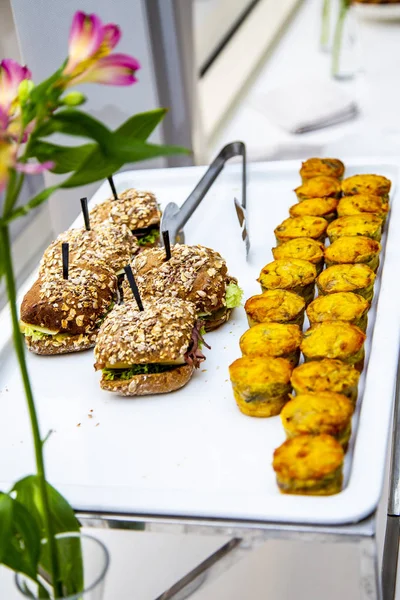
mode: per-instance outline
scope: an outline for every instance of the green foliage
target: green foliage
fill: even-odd
[[[154,363],[150,363],[146,364],[140,364],[132,365],[126,369],[103,369],[102,371],[104,379],[108,381],[121,380],[128,380],[136,375],[147,374],[157,374],[172,370],[178,367],[180,365],[173,365]]]
[[[66,596],[83,590],[83,574],[81,550],[79,539],[70,539],[58,544],[59,556],[60,576]],[[44,515],[44,509],[42,504],[38,476],[32,475],[17,482],[12,490],[16,493],[16,499],[31,516],[39,532],[39,538],[45,538]],[[74,531],[79,532],[80,526],[73,510],[68,503],[51,485],[46,483],[49,500],[51,517],[55,534]],[[42,551],[40,557],[40,564],[46,573],[51,573],[49,549],[47,544],[42,544]]]
[[[149,233],[137,239],[137,242],[139,246],[144,246],[152,244],[155,244],[158,240],[160,236],[160,234],[159,229],[151,229]]]

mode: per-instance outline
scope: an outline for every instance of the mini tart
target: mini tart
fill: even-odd
[[[288,400],[291,389],[290,378],[292,368],[289,362],[283,358],[253,357],[246,356],[236,360],[230,365],[229,370],[234,396],[240,411],[248,416],[259,417],[268,417],[277,415]]]
[[[300,170],[300,174],[303,183],[309,179],[320,176],[325,176],[337,179],[342,179],[345,170],[345,166],[339,159],[329,158],[311,158],[302,163],[302,166]]]
[[[330,294],[340,292],[352,292],[360,295],[371,303],[373,297],[375,276],[374,272],[367,265],[361,264],[345,264],[343,265],[335,265],[327,268],[317,277],[317,285],[320,295]]]
[[[361,215],[357,215],[340,217],[328,225],[327,234],[331,243],[332,243],[341,237],[363,236],[368,237],[376,241],[380,241],[382,233],[382,219],[375,215],[365,213]]]
[[[329,321],[316,324],[305,332],[301,345],[301,350],[304,356],[306,362],[313,360],[319,361],[325,358],[331,358],[341,360],[348,364],[354,365],[357,370],[362,371],[364,360],[364,343],[366,336],[358,327],[342,321]]]
[[[299,259],[292,259],[290,260],[276,260],[266,265],[261,271],[258,280],[261,286],[263,292],[269,290],[282,289],[296,293],[304,298],[307,305],[314,297],[314,286],[316,275],[316,269],[314,265],[307,261]]]
[[[357,175],[344,179],[342,183],[343,196],[349,196],[358,194],[362,194],[382,196],[388,196],[391,188],[391,181],[383,176],[371,174],[367,174],[363,175]]]
[[[329,435],[324,434],[320,435],[300,435],[285,441],[280,447],[275,450],[273,458],[273,467],[276,474],[277,484],[282,493],[304,495],[332,495],[340,492],[343,479],[342,471],[344,458],[344,452],[342,447],[336,439]]]
[[[365,332],[368,323],[367,316],[370,305],[368,301],[360,295],[349,292],[340,292],[332,294],[319,296],[307,307],[307,314],[311,326],[327,321],[343,321],[355,325]]]
[[[278,289],[266,291],[262,294],[253,296],[247,300],[244,307],[246,312],[250,328],[259,323],[270,322],[292,324],[302,327],[304,319],[305,300],[298,295],[285,290]]]
[[[297,395],[296,397],[291,396],[291,400],[286,404],[282,410],[281,415],[282,424],[288,439],[292,438],[298,435],[307,434],[315,435],[326,434],[330,435],[336,439],[346,451],[351,433],[351,419],[354,409],[354,405],[346,396],[332,392],[320,392],[318,393],[309,393]]]
[[[383,224],[385,223],[389,209],[389,204],[387,198],[375,195],[356,194],[356,195],[343,197],[339,202],[337,209],[338,216],[349,216],[363,214],[373,214],[381,218]]]
[[[329,222],[335,219],[337,215],[336,210],[339,201],[335,198],[329,197],[324,198],[310,198],[305,200],[290,207],[289,212],[291,217],[313,216],[325,218]]]
[[[301,201],[310,198],[322,198],[327,197],[340,198],[342,194],[341,182],[334,178],[325,176],[318,176],[306,181],[294,190],[300,202]]]
[[[293,367],[298,364],[300,355],[300,345],[302,337],[301,331],[298,325],[277,323],[261,323],[247,330],[241,337],[239,343],[242,354],[246,356],[279,357],[287,359]]]
[[[291,382],[294,390],[296,394],[303,394],[311,392],[334,392],[347,396],[355,405],[357,398],[357,389],[360,373],[352,365],[346,364],[339,360],[326,358],[319,361],[314,361],[306,362],[295,368],[292,373]]]
[[[324,263],[324,246],[322,243],[310,238],[304,237],[292,239],[272,249],[273,256],[275,260],[286,259],[296,259],[307,260],[316,266],[317,275],[322,271]]]
[[[381,248],[380,243],[365,236],[359,236],[349,237],[345,236],[337,239],[325,249],[325,259],[327,267],[339,264],[365,264],[376,273],[379,266],[379,255]]]
[[[276,239],[278,245],[296,238],[305,237],[313,239],[322,242],[325,240],[328,223],[324,218],[320,217],[306,216],[290,218],[284,220],[274,231]]]

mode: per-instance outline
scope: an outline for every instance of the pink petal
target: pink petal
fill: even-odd
[[[140,69],[140,65],[138,61],[129,55],[119,54],[110,54],[112,55],[102,57],[91,67],[83,73],[72,80],[68,85],[88,82],[121,86],[130,85],[137,81],[135,74],[138,69]]]
[[[64,70],[64,74],[72,74],[74,70],[80,63],[93,57],[99,49],[103,40],[104,35],[102,22],[96,14],[88,15],[79,10],[74,16],[70,32],[69,41],[69,57],[68,62]]]
[[[39,174],[54,167],[55,162],[51,161],[47,161],[41,164],[39,163],[16,163],[15,168],[17,171],[32,175]]]
[[[31,78],[31,73],[28,68],[11,59],[5,59],[0,62],[0,106],[8,113],[10,107],[14,99],[17,97],[19,84],[25,79]]]
[[[103,41],[102,45],[106,47],[109,52],[114,49],[121,37],[121,33],[120,29],[117,25],[113,24],[108,24],[103,27]]]

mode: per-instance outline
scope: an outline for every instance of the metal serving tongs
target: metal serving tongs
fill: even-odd
[[[242,233],[242,238],[245,244],[247,257],[250,247],[249,235],[246,224],[246,148],[243,142],[237,141],[229,144],[224,147],[213,161],[203,177],[180,208],[175,202],[169,203],[163,212],[161,223],[161,231],[168,230],[171,243],[184,243],[184,233],[183,228],[203,199],[223,169],[227,161],[235,156],[242,156],[242,194],[241,203],[235,198],[234,203]]]

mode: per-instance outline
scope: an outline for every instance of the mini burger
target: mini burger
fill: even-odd
[[[40,264],[40,272],[62,268],[62,242],[69,242],[70,265],[88,264],[99,260],[106,263],[116,274],[123,272],[123,268],[140,249],[138,241],[126,225],[116,225],[106,221],[95,226],[89,230],[83,228],[71,229],[59,235],[55,241],[47,248]]]
[[[135,301],[129,301],[114,308],[101,327],[95,347],[95,370],[102,370],[101,388],[125,396],[136,396],[171,392],[184,386],[190,379],[194,370],[206,359],[201,351],[202,338],[201,333],[201,323],[197,318],[195,306],[191,303],[177,298],[172,303],[170,298],[161,298],[144,302],[144,311],[139,311]]]
[[[133,258],[131,265],[142,298],[161,297],[178,298],[186,300],[194,304],[199,318],[203,319],[205,331],[212,331],[227,321],[233,308],[240,305],[242,290],[238,287],[237,280],[228,275],[226,262],[217,251],[198,245],[192,246],[175,244],[171,249],[171,257],[167,262],[165,250],[161,248],[155,248],[144,251]],[[132,299],[132,293],[126,279],[122,285],[123,297],[127,300]]]
[[[140,246],[147,247],[157,246],[159,242],[161,213],[155,196],[151,192],[145,191],[139,191],[135,189],[128,189],[118,195],[118,199],[110,198],[102,203],[95,206],[90,213],[90,223],[95,226],[106,221],[110,221],[116,225],[126,225],[137,239]]]
[[[84,350],[94,346],[100,324],[115,302],[117,290],[117,279],[113,272],[104,265],[92,264],[90,268],[70,266],[68,279],[63,279],[62,269],[42,273],[25,296],[22,302],[20,314],[20,326],[29,350],[37,354],[46,355],[61,354]]]

